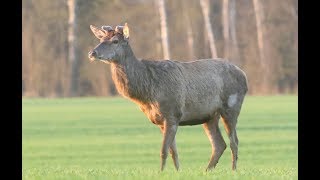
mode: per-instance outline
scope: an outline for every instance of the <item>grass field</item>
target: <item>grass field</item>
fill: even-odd
[[[159,128],[152,124],[139,109],[135,104],[126,99],[120,98],[79,98],[57,99],[23,99],[22,120],[23,130],[22,135],[23,179],[154,179],[180,179],[184,180],[195,179],[298,179],[298,96],[274,96],[258,97],[248,96],[245,100],[238,122],[237,131],[239,139],[239,158],[236,172],[231,171],[231,154],[228,139],[221,123],[220,127],[228,147],[214,170],[206,173],[205,169],[211,155],[211,146],[201,126],[189,126],[179,127],[177,134],[177,144],[181,171],[175,172],[172,160],[169,155],[165,172],[160,173],[160,147],[162,138]]]

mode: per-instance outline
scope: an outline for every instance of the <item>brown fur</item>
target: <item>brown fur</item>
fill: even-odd
[[[106,32],[101,29],[91,26],[92,31],[100,40],[100,44],[89,52],[89,59],[100,61],[111,64],[112,78],[119,93],[123,96],[135,102],[151,121],[153,123],[160,127],[163,137],[162,147],[160,152],[161,160],[161,171],[165,166],[169,149],[172,156],[176,169],[179,169],[178,155],[175,140],[175,135],[179,126],[203,124],[204,129],[212,145],[212,154],[208,165],[207,170],[211,169],[215,167],[226,146],[219,129],[218,122],[221,115],[230,141],[230,145],[232,152],[232,169],[236,169],[238,146],[238,140],[236,132],[237,119],[247,90],[247,81],[245,73],[233,64],[221,59],[205,59],[188,62],[183,62],[168,60],[157,61],[139,60],[135,57],[128,42],[129,34],[129,29],[127,25],[118,27],[116,31]]]

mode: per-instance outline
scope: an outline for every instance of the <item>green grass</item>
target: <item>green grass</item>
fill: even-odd
[[[176,173],[170,156],[168,157],[166,169],[163,173],[159,173],[160,165],[160,147],[162,138],[159,128],[152,124],[139,109],[135,104],[124,98],[79,98],[57,99],[23,99],[22,120],[23,130],[22,135],[23,179],[154,179],[259,179],[298,179],[298,123],[297,111],[298,107],[297,96],[261,96],[257,97],[249,96],[245,99],[238,121],[237,131],[239,139],[239,158],[236,172],[231,171],[231,154],[229,146],[224,153],[216,167],[213,171],[206,173],[205,169],[211,155],[211,146],[201,126],[189,126],[179,127],[177,134],[177,144],[181,170]],[[229,145],[229,141],[221,123],[220,125],[225,141]]]

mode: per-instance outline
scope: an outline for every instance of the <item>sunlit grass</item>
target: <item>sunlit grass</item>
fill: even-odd
[[[265,96],[256,97],[248,96],[245,100],[238,122],[239,152],[238,170],[235,172],[231,171],[231,158],[230,147],[225,151],[216,168],[211,172],[206,173],[205,169],[210,157],[211,151],[210,144],[201,126],[191,126],[179,127],[177,135],[177,143],[179,154],[181,170],[177,173],[169,156],[165,172],[159,173],[161,136],[159,128],[152,124],[139,109],[136,105],[123,98],[88,98],[54,99],[23,99],[23,130],[22,134],[23,140],[23,179],[210,179],[214,178],[219,179],[297,179],[298,169],[298,137],[297,96]],[[228,145],[229,141],[222,126],[220,125],[225,140]]]

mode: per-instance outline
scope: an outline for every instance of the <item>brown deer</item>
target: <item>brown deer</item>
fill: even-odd
[[[221,59],[205,59],[187,62],[183,62],[168,60],[155,61],[145,60],[138,60],[135,56],[129,44],[129,30],[127,23],[123,26],[118,26],[114,29],[110,26],[103,26],[99,28],[91,25],[90,27],[93,33],[101,42],[90,52],[88,56],[91,61],[100,61],[106,63],[111,64],[112,78],[115,84],[117,91],[123,96],[135,102],[146,115],[150,121],[159,127],[163,135],[162,147],[160,152],[161,162],[161,171],[163,171],[165,166],[169,149],[176,169],[179,170],[179,164],[175,138],[178,126],[193,125],[203,124],[203,127],[212,145],[212,155],[206,170],[209,170],[215,167],[219,159],[226,148],[226,144],[221,134],[218,124],[221,115],[226,131],[230,140],[230,146],[232,153],[232,169],[235,170],[238,157],[238,139],[236,131],[237,120],[247,89],[247,79],[245,73],[236,66]]]

